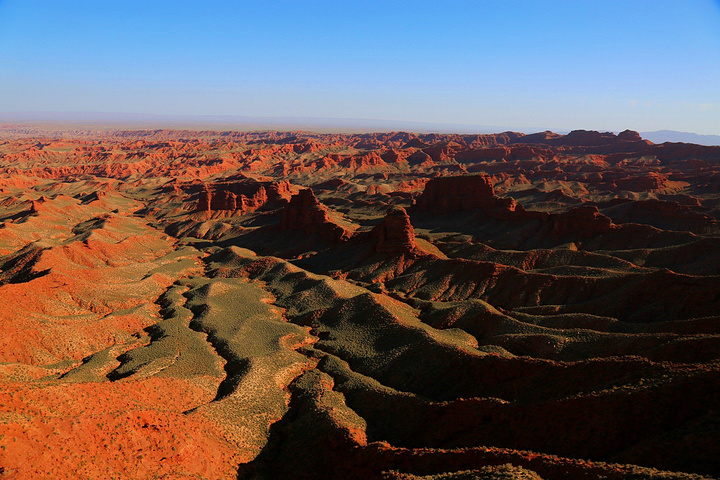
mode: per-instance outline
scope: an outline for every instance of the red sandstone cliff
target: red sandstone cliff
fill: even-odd
[[[287,182],[260,182],[250,179],[244,179],[239,181],[220,182],[202,185],[196,206],[196,211],[200,212],[221,211],[237,211],[242,214],[257,210],[270,201],[287,201],[292,193],[292,186]]]
[[[430,180],[425,186],[423,193],[416,199],[415,208],[420,211],[426,211],[438,214],[477,210],[489,216],[499,218],[508,218],[517,210],[521,212],[522,208],[511,198],[500,198],[495,195],[492,180],[488,175],[469,175],[471,176],[441,177]]]
[[[298,230],[303,232],[307,235],[317,235],[333,243],[338,243],[346,241],[352,236],[352,232],[334,221],[329,214],[327,207],[321,204],[315,196],[312,190],[308,188],[302,190],[297,194],[292,197],[289,203],[283,210],[281,225],[282,230]]]
[[[399,207],[389,210],[384,220],[371,231],[370,237],[375,243],[375,250],[377,253],[398,254],[413,254],[417,248],[415,241],[414,229],[411,223],[408,215],[404,208]]]

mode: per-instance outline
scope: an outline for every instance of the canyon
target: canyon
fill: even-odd
[[[649,142],[630,129],[616,134],[590,131],[486,134],[336,133],[145,130],[49,132],[4,127],[0,137],[0,478],[78,478],[401,479],[700,479],[720,475],[720,146]]]

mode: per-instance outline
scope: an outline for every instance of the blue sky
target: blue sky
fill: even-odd
[[[208,2],[109,0],[0,0],[0,112],[41,111],[290,117],[333,117],[557,129],[640,130],[671,129],[706,134],[720,134],[720,1],[609,0],[557,1],[283,1],[222,1]]]

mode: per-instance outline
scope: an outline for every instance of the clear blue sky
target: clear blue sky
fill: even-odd
[[[266,1],[0,0],[0,112],[33,111],[65,111],[170,114],[359,118],[444,123],[568,129],[581,128],[618,131],[627,128],[643,131],[670,129],[720,135],[720,2],[707,0],[457,1]]]

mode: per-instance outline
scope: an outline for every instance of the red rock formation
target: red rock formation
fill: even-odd
[[[602,133],[596,131],[574,130],[568,134],[557,138],[551,143],[555,145],[580,146],[594,146],[610,144],[617,141],[617,137],[610,132]]]
[[[463,211],[476,211],[490,218],[505,220],[535,220],[552,221],[553,232],[560,235],[573,234],[588,236],[606,233],[616,228],[609,217],[600,214],[597,206],[581,206],[561,214],[549,214],[537,211],[527,211],[511,198],[500,198],[495,195],[491,178],[485,174],[459,177],[442,177],[430,180],[427,184],[423,193],[416,200],[415,208],[419,210],[439,214]]]
[[[614,135],[594,132],[480,135],[380,133],[358,135],[262,132],[126,132],[102,142],[0,141],[0,249],[0,412],[0,473],[13,478],[56,478],[78,471],[89,477],[324,478],[486,477],[486,466],[508,463],[528,468],[544,478],[691,478],[642,468],[594,463],[611,461],[678,470],[714,478],[720,470],[720,431],[716,406],[720,400],[720,194],[720,148],[678,144],[648,145],[633,131]],[[285,177],[326,190],[327,208],[308,189],[295,196]],[[356,235],[332,205],[376,226]],[[253,223],[216,220],[256,209],[265,210]],[[252,387],[255,374],[274,377],[274,394]],[[384,210],[418,197],[412,222],[403,209]],[[193,250],[167,236],[202,239]],[[201,213],[186,215],[179,202],[190,199]],[[454,169],[474,171],[488,176],[449,177]],[[230,296],[242,299],[231,312],[223,311]],[[256,169],[256,178],[224,174]],[[629,195],[627,191],[658,190],[653,194]],[[255,360],[259,343],[270,348]]]
[[[615,187],[618,189],[638,192],[662,189],[668,187],[668,178],[664,175],[654,172],[649,172],[641,176],[625,178],[619,179],[615,181]]]
[[[620,133],[616,136],[618,140],[635,142],[642,141],[642,138],[637,131],[633,131],[628,129]]]
[[[371,185],[367,187],[366,192],[367,195],[386,194],[391,193],[391,187],[385,184],[374,184],[376,185]]]
[[[550,144],[552,140],[553,140],[558,138],[562,136],[550,131],[545,131],[543,132],[535,133],[533,134],[525,135],[515,140],[513,143],[536,144]]]
[[[388,211],[384,220],[371,231],[371,239],[375,242],[375,250],[377,253],[398,254],[413,254],[416,250],[417,246],[415,242],[414,228],[411,223],[408,215],[404,208],[398,207]]]
[[[720,146],[708,146],[684,143],[675,143],[668,142],[658,145],[654,145],[650,153],[663,161],[692,160],[703,160],[713,165],[720,165]]]
[[[330,169],[337,166],[342,156],[335,154],[327,154],[313,162],[309,165],[319,171],[322,170]]]
[[[491,160],[528,160],[534,158],[548,160],[555,158],[556,154],[551,149],[544,149],[536,146],[522,145],[514,145],[510,146],[495,146],[487,148],[469,149],[458,152],[455,156],[455,160],[461,163],[468,163],[481,162]]]
[[[414,192],[424,188],[424,187],[428,181],[428,179],[419,178],[421,179],[417,179],[405,181],[401,181],[396,185],[395,190],[397,192]]]
[[[349,185],[348,182],[338,178],[335,178],[328,180],[312,186],[313,190],[330,190],[334,191],[346,186]]]
[[[476,149],[466,150],[458,153],[456,157],[457,162],[467,163],[491,160],[501,160],[509,158],[511,155],[511,147],[499,146],[495,147]]]
[[[81,195],[80,198],[83,203],[90,203],[96,201],[98,201],[107,195],[108,194],[104,191],[100,190],[92,192],[86,195]]]
[[[489,216],[499,218],[508,218],[516,211],[522,211],[522,207],[518,206],[512,198],[500,198],[495,195],[492,180],[488,175],[471,175],[469,176],[443,177],[432,179],[427,183],[423,192],[416,200],[415,206],[418,210],[431,212],[437,214],[477,210]]]
[[[239,211],[243,213],[251,212],[260,208],[270,201],[287,201],[293,192],[289,182],[260,182],[250,179],[242,178],[236,181],[221,182],[205,185],[200,193],[196,207],[196,211],[200,212],[219,211]]]
[[[453,160],[459,152],[465,150],[465,147],[455,142],[449,141],[451,142],[446,142],[438,143],[424,149],[422,150],[426,153],[436,162],[444,162]]]
[[[477,148],[483,146],[506,145],[512,143],[533,143],[520,140],[526,135],[518,132],[507,131],[502,133],[494,134],[466,135],[462,135],[461,137],[464,144],[471,148]]]
[[[465,210],[471,210],[485,207],[495,195],[492,183],[489,177],[485,175],[472,175],[474,176],[444,177],[432,179],[427,183],[423,192],[417,199],[415,207],[422,211],[436,211],[440,213],[446,213]]]
[[[413,166],[420,166],[422,167],[427,166],[431,166],[435,165],[435,163],[430,155],[421,150],[418,150],[413,153],[407,157],[408,163]]]
[[[695,205],[684,205],[675,201],[665,201],[650,199],[618,204],[615,208],[610,208],[611,212],[606,212],[617,224],[628,223],[648,224],[666,230],[673,230],[688,231],[698,234],[706,234],[717,232],[720,222],[711,216],[696,210],[692,207],[700,207],[699,202],[695,198]]]
[[[642,139],[638,133],[633,131],[627,130],[618,135],[608,132],[601,133],[596,131],[579,130],[575,130],[565,135],[549,139],[550,145],[563,146],[592,146],[611,145],[623,142],[642,142]]]
[[[305,142],[293,145],[293,151],[296,153],[309,153],[317,151],[323,148],[323,145],[317,143],[313,141]]]
[[[402,147],[405,148],[421,148],[428,147],[429,145],[418,138],[416,137],[411,139]]]
[[[407,161],[407,157],[412,153],[407,150],[400,150],[392,148],[381,154],[381,158],[388,164],[395,164],[405,162]]]
[[[31,214],[35,214],[39,212],[42,207],[41,206],[49,200],[44,196],[40,196],[37,200],[33,200],[31,203],[30,212]]]
[[[369,153],[358,155],[349,156],[340,162],[340,165],[344,167],[359,171],[370,168],[386,165],[385,162],[377,152],[374,151]]]
[[[211,197],[212,195],[210,191],[206,189],[200,192],[200,194],[196,208],[196,211],[201,212],[207,212],[211,211]]]
[[[292,197],[289,204],[283,210],[281,225],[282,230],[297,230],[302,231],[307,235],[317,235],[333,243],[338,243],[346,241],[352,236],[352,232],[336,223],[331,219],[327,208],[318,201],[312,190],[308,188],[301,191]]]
[[[237,210],[237,196],[236,194],[226,190],[222,190],[217,192],[211,196],[210,207],[211,210],[228,210],[232,211]]]
[[[241,194],[238,198],[237,204],[237,208],[243,212],[247,212],[256,210],[266,204],[269,198],[265,187],[260,186],[256,193],[250,197]]]
[[[550,216],[553,222],[553,231],[558,234],[562,235],[576,233],[588,237],[598,234],[602,234],[607,233],[615,228],[615,226],[610,218],[600,214],[597,206],[580,206],[562,214]]]

